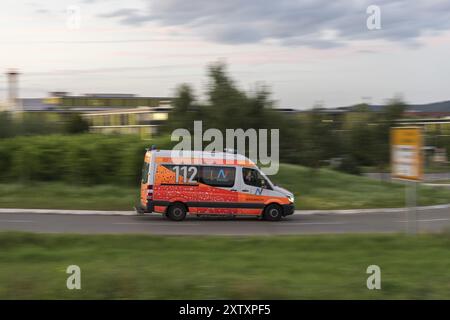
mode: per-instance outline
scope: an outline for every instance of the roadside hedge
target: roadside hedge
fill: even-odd
[[[62,181],[74,184],[123,184],[134,185],[139,182],[145,149],[155,144],[161,149],[170,147],[170,138],[161,138],[150,141],[143,141],[139,137],[130,135],[111,135],[82,134],[78,135],[65,135],[25,136],[6,139],[0,139],[0,182]]]

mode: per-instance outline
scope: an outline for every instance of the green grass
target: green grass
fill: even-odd
[[[425,174],[438,173],[446,173],[450,172],[450,165],[448,164],[433,164],[425,166],[424,171]],[[364,173],[390,173],[391,169],[389,165],[388,165],[381,168],[373,166],[362,166],[360,170]]]
[[[346,209],[392,207],[400,207],[404,206],[405,185],[398,183],[383,182],[359,176],[350,175],[326,169],[315,171],[299,166],[282,164],[279,173],[271,179],[281,186],[293,191],[296,197],[296,209]],[[81,186],[51,182],[53,183],[0,184],[0,208],[32,208],[65,209],[120,210],[131,210],[138,200],[139,194],[139,187],[105,185]],[[419,187],[418,205],[425,205],[445,204],[450,202],[450,189],[435,187]]]
[[[315,171],[301,166],[282,164],[279,173],[271,180],[276,183],[294,192],[296,199],[296,205],[298,209],[338,209],[369,208],[392,207],[401,207],[405,205],[405,186],[401,183],[384,182],[360,176],[349,175],[331,170],[323,169]],[[418,187],[418,204],[423,206],[427,205],[444,204],[450,202],[450,190],[442,188],[422,187]]]
[[[270,299],[450,299],[450,235],[444,234],[411,236],[401,235],[334,235],[266,237],[208,237],[124,235],[56,235],[21,233],[0,233],[0,299]],[[368,290],[366,286],[366,268],[374,264],[381,267],[382,290]],[[74,264],[81,267],[81,290],[66,290],[66,267]]]
[[[137,201],[139,194],[139,187],[123,187],[108,185],[80,186],[54,182],[50,183],[39,183],[18,184],[0,184],[0,208],[13,208],[76,209],[107,210],[131,210]]]

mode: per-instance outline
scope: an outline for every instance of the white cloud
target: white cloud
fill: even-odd
[[[408,44],[415,43],[424,31],[442,31],[450,29],[450,2],[446,0],[419,0],[415,1],[399,0],[379,0],[376,4],[381,8],[382,30],[371,31],[366,28],[366,8],[374,3],[370,0],[281,0],[277,1],[257,0],[233,0],[221,1],[199,0],[166,0],[162,1],[146,0],[144,9],[119,9],[101,16],[118,19],[120,23],[127,25],[142,25],[150,22],[166,26],[181,26],[208,40],[224,43],[252,43],[276,40],[281,44],[328,48],[342,45],[343,43],[357,40],[382,39]],[[335,37],[323,37],[323,30],[333,30],[334,34],[339,34],[342,41],[336,41]]]

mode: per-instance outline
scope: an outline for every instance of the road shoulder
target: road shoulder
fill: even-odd
[[[11,213],[42,214],[76,215],[116,215],[129,216],[138,215],[134,210],[126,211],[113,211],[91,210],[74,210],[52,209],[32,209],[10,208],[0,208],[0,213]],[[390,213],[403,212],[407,210],[407,208],[403,207],[401,208],[385,208],[363,209],[353,209],[331,210],[295,210],[295,215],[305,215],[336,214],[340,215],[351,214],[361,214],[384,213]],[[416,209],[422,211],[438,209],[445,209],[450,208],[450,204],[445,204],[443,205],[438,205],[417,207]]]

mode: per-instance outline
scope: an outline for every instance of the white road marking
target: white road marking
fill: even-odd
[[[25,214],[29,213],[73,215],[111,215],[134,216],[140,216],[134,211],[112,211],[90,210],[71,210],[49,209],[40,209],[0,208],[0,213],[20,213]],[[401,208],[390,208],[368,209],[354,209],[332,210],[296,210],[294,214],[295,216],[308,215],[325,214],[323,215],[332,214],[342,215],[349,214],[359,214],[382,213],[390,213],[403,212],[408,209],[403,207]],[[446,209],[450,208],[450,204],[444,204],[442,205],[438,205],[418,207],[415,209],[422,211],[440,209]],[[146,214],[143,216],[161,216],[161,214]]]
[[[288,223],[284,224],[284,223],[277,224],[277,226],[282,226],[299,225],[341,225],[346,224],[348,223],[340,222],[291,222],[293,223]]]
[[[442,221],[450,221],[450,218],[439,218],[435,219],[422,219],[416,220],[412,219],[408,221],[406,220],[400,220],[394,222],[404,223],[417,221],[418,222],[425,222]]]
[[[161,223],[143,222],[122,222],[118,223],[111,223],[114,225],[140,225],[145,226],[149,225],[154,226],[188,226],[201,225],[198,223]]]
[[[0,222],[11,223],[31,223],[34,221],[30,220],[0,220]]]
[[[185,222],[177,223],[163,223],[141,222],[118,222],[116,223],[111,223],[114,225],[141,225],[164,226],[189,226],[206,225],[203,223],[183,223]],[[264,225],[266,226],[281,226],[312,225],[342,225],[347,223],[339,222],[292,222],[288,223],[280,222],[282,223],[270,224],[272,225],[266,224]],[[259,221],[255,221],[256,224]],[[258,224],[262,226],[263,226],[263,224]],[[205,221],[203,222],[207,222],[209,221]],[[214,222],[216,221],[211,221]]]

